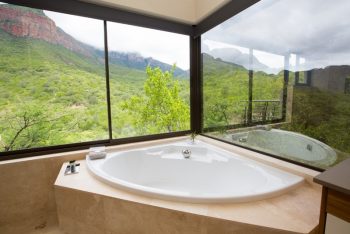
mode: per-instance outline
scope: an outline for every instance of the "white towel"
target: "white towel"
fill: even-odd
[[[91,160],[100,159],[105,158],[107,154],[106,152],[89,152],[88,155]]]
[[[89,152],[105,152],[106,149],[105,146],[101,146],[99,147],[93,147],[89,148]]]
[[[91,160],[97,159],[101,159],[106,157],[107,153],[106,154],[105,147],[103,146],[101,147],[91,147],[89,150],[89,151],[88,155]]]

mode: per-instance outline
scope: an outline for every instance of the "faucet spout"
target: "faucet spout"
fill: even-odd
[[[183,155],[185,159],[189,159],[191,155],[191,150],[189,149],[185,149],[183,150],[182,151],[182,155]]]

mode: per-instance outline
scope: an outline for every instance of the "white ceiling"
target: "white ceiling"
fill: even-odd
[[[171,20],[188,24],[195,25],[203,19],[221,7],[225,4],[231,0],[79,0],[81,1],[90,2],[95,4],[107,6],[116,8],[123,9],[147,15],[155,16]]]

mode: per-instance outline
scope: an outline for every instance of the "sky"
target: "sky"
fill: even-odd
[[[285,55],[290,57],[290,66],[291,70],[295,69],[296,61],[296,56],[300,57],[300,70],[325,67],[331,65],[350,65],[350,0],[261,0],[261,1],[209,31],[202,36],[203,40],[203,46],[202,50],[210,53],[210,50],[217,48],[235,48],[243,53],[247,53],[248,48],[252,48],[254,56],[261,62],[272,68],[283,68]]]
[[[179,67],[185,70],[189,70],[189,37],[184,35],[139,27],[123,24],[109,22],[107,23],[108,33],[108,45],[109,51],[130,52],[134,52],[146,57],[150,57],[172,65],[175,63]],[[56,25],[78,40],[98,48],[103,49],[104,45],[103,30],[103,21],[89,18],[70,15],[48,11],[44,11],[46,15],[54,21]]]
[[[211,49],[234,48],[246,55],[252,47],[254,56],[262,63],[277,71],[284,68],[284,56],[288,56],[290,60],[289,65],[290,70],[296,70],[296,57],[300,58],[299,70],[303,70],[315,68],[321,68],[331,65],[350,65],[350,0],[262,0],[254,5],[202,35],[202,51],[209,53]],[[171,64],[176,63],[178,67],[186,70],[189,69],[189,36],[121,24],[108,22],[108,35],[109,49],[124,52],[136,52],[145,57],[150,57]],[[63,30],[77,39],[92,46],[103,49],[103,22],[99,20],[53,12],[45,11],[46,15],[52,19]]]

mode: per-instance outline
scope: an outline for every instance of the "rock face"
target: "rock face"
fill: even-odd
[[[78,52],[85,55],[89,55],[88,51],[84,47],[81,42],[79,42],[72,37],[56,26],[55,22],[45,15],[42,10],[33,10],[29,8],[9,5],[0,5],[0,28],[12,35],[18,37],[26,37],[43,40],[50,43],[63,46],[71,51]]]
[[[155,59],[151,57],[146,58],[136,53],[124,53],[115,51],[111,51],[110,53],[109,51],[109,62],[113,64],[118,64],[123,66],[135,68],[141,70],[145,70],[147,66],[155,67],[159,67],[160,69],[164,71],[168,71],[172,69],[172,65],[167,64]],[[174,71],[174,75],[177,76],[181,76],[186,77],[188,76],[188,72],[176,67]]]
[[[56,26],[55,22],[45,15],[44,11],[30,8],[5,4],[1,4],[0,7],[0,29],[15,37],[28,38],[42,40],[55,45],[60,45],[70,50],[84,55],[90,57],[96,57],[104,62],[104,50],[97,49],[83,43],[75,39],[60,28]],[[163,71],[172,69],[172,66],[152,58],[145,58],[136,53],[125,53],[114,51],[109,52],[110,63],[141,70],[145,70],[148,65],[152,67],[160,67]],[[188,72],[178,68],[176,68],[174,72],[174,76],[181,76],[188,77]]]

